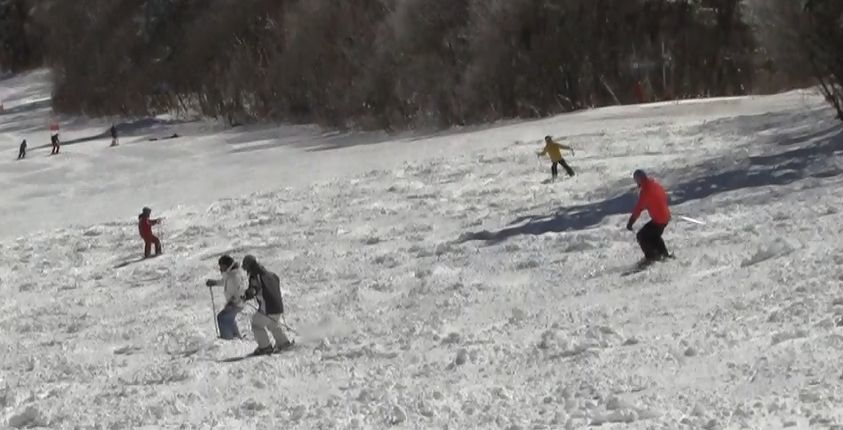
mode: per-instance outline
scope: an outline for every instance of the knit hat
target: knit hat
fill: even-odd
[[[251,255],[246,255],[243,260],[242,265],[243,269],[251,273],[256,271],[259,267],[257,261],[255,257]]]
[[[224,255],[219,258],[218,263],[221,266],[223,266],[227,268],[232,266],[231,265],[235,262],[233,258],[228,255]]]
[[[637,179],[638,180],[646,179],[648,177],[647,176],[646,172],[640,169],[638,169],[634,171],[633,178]]]

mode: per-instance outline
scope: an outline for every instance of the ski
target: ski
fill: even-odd
[[[115,269],[125,267],[129,265],[139,263],[144,261],[147,260],[159,257],[161,255],[153,255],[149,257],[142,257],[137,259],[129,260],[124,261],[114,266]]]
[[[269,353],[261,354],[256,354],[253,352],[242,356],[238,356],[217,360],[217,362],[222,363],[226,363],[237,362],[252,358],[261,357],[266,357],[285,354],[283,353],[293,350],[298,345],[293,341],[291,345],[279,351],[273,351]]]
[[[700,225],[706,225],[706,222],[696,219],[685,216],[681,216],[681,215],[677,217],[688,222]]]
[[[648,269],[654,265],[660,263],[665,263],[676,259],[675,254],[670,254],[665,258],[657,260],[643,260],[638,262],[631,268],[623,272],[622,272],[621,276],[624,277],[630,276],[634,274],[642,272]]]
[[[649,260],[645,260],[635,264],[633,267],[621,273],[621,277],[625,277],[645,271],[656,263],[656,261]]]

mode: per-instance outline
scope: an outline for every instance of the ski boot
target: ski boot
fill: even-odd
[[[295,343],[294,341],[288,340],[285,344],[276,345],[274,349],[273,348],[273,353],[279,353],[293,347]]]

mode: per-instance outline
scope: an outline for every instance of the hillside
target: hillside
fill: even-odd
[[[311,127],[268,127],[221,130],[208,123],[180,123],[161,118],[124,124],[121,146],[108,149],[108,138],[84,140],[105,130],[109,122],[62,117],[64,141],[82,139],[51,158],[45,149],[32,149],[26,161],[12,161],[20,138],[48,143],[49,89],[41,72],[3,81],[8,112],[0,116],[3,219],[0,246],[0,327],[0,379],[2,422],[12,427],[88,428],[500,428],[505,429],[578,428],[604,424],[603,428],[803,428],[841,424],[838,383],[843,340],[838,325],[843,314],[837,239],[841,223],[841,130],[819,96],[803,93],[599,109],[532,122],[508,123],[432,135],[328,134]],[[252,351],[254,341],[215,341],[205,278],[213,276],[218,255],[252,253],[281,276],[290,324],[299,332],[297,349],[284,355],[225,364],[217,360]],[[620,276],[640,258],[633,235],[622,228],[635,197],[630,173],[637,167],[648,170],[670,190],[675,214],[703,219],[705,226],[676,220],[664,236],[678,259],[632,276]],[[115,270],[114,265],[140,255],[135,214],[146,204],[168,219],[162,228],[165,256]],[[537,161],[538,139],[547,134],[562,137],[578,151],[569,160],[579,175],[550,184],[548,160]],[[248,312],[240,316],[240,330],[249,333]],[[165,142],[147,139],[174,133],[182,137]]]

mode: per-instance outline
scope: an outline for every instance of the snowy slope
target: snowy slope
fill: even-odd
[[[837,241],[840,225],[842,131],[817,96],[798,92],[775,96],[603,109],[542,120],[432,136],[329,135],[304,126],[221,131],[210,124],[149,121],[113,149],[106,138],[67,146],[58,158],[37,149],[26,162],[0,161],[4,210],[0,248],[0,328],[0,423],[13,427],[88,428],[586,428],[812,428],[843,424],[839,387],[843,298]],[[253,341],[215,342],[205,278],[211,277],[221,252],[252,253],[282,277],[289,323],[298,330],[298,349],[285,355],[224,364],[216,360],[252,351]],[[705,219],[706,226],[676,221],[665,235],[678,260],[627,277],[621,274],[640,258],[632,234],[622,229],[634,198],[630,173],[639,166],[653,173],[671,190],[675,213]],[[49,107],[30,106],[48,90],[42,73],[3,81],[4,100],[19,99],[24,113],[0,115],[3,147],[13,159],[19,138],[31,133],[42,138]],[[166,256],[114,270],[115,264],[136,257],[140,250],[134,218],[144,204],[169,217],[162,231]],[[569,160],[579,176],[548,184],[549,162],[536,160],[537,140],[546,134],[566,136],[578,153]],[[100,133],[109,123],[68,118],[64,140]],[[147,137],[177,131],[183,139],[148,143]],[[240,316],[241,331],[248,332],[248,313]]]

